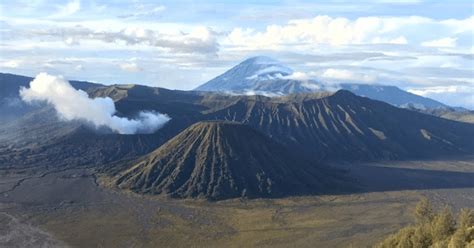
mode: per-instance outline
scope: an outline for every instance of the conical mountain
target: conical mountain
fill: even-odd
[[[275,79],[280,79],[293,73],[292,69],[271,58],[263,56],[256,56],[248,59],[230,69],[223,74],[196,88],[199,91],[230,91],[235,92],[253,90],[262,82]]]
[[[219,122],[207,121],[197,123],[188,128],[150,154],[142,158],[132,166],[117,176],[116,183],[119,187],[129,189],[138,193],[161,194],[182,198],[187,197],[197,197],[215,200],[240,197],[274,197],[293,194],[302,194],[311,193],[323,188],[323,181],[327,181],[321,174],[315,173],[316,166],[300,162],[289,154],[283,147],[264,135],[245,125],[231,122]]]

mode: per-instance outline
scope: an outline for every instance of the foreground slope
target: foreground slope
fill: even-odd
[[[290,194],[302,194],[315,192],[322,189],[325,181],[331,181],[331,176],[324,177],[316,171],[316,167],[297,160],[280,145],[275,143],[267,137],[247,126],[241,124],[228,122],[200,122],[188,128],[153,152],[137,161],[132,167],[119,174],[115,184],[122,188],[126,188],[139,193],[166,194],[175,197],[201,197],[209,199],[221,199],[239,197],[272,197]]]

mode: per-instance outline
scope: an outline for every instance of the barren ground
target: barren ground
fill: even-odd
[[[160,247],[168,246],[175,247],[199,246],[222,247],[315,247],[365,247],[373,244],[388,234],[407,224],[412,220],[411,211],[420,197],[427,196],[438,206],[449,205],[456,211],[464,206],[474,208],[474,158],[431,161],[414,161],[337,165],[350,169],[350,175],[358,180],[364,186],[362,191],[354,194],[298,197],[280,199],[234,200],[211,202],[196,200],[178,200],[161,197],[142,196],[99,186],[91,171],[86,169],[42,172],[20,171],[0,171],[0,246],[15,247]]]

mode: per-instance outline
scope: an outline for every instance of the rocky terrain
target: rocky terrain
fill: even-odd
[[[324,193],[337,190],[337,182],[335,177],[329,173],[329,169],[299,159],[291,154],[282,146],[264,135],[245,125],[237,123],[217,121],[197,122],[179,134],[156,150],[134,162],[132,166],[116,176],[116,184],[121,188],[130,189],[135,192],[151,194],[165,194],[175,197],[200,197],[213,200],[238,197],[251,198]]]

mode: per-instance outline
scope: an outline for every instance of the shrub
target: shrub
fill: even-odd
[[[458,217],[457,224],[450,209],[446,207],[442,211],[435,213],[428,199],[424,198],[416,205],[414,213],[416,221],[416,225],[403,228],[396,233],[391,235],[375,246],[382,248],[391,248],[395,247],[400,248],[455,248],[474,247],[474,211],[470,209],[462,209]]]

